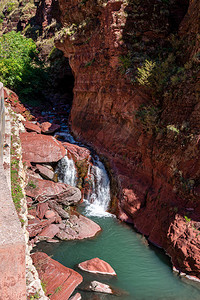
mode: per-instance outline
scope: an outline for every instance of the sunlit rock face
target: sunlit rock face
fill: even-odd
[[[117,179],[119,189],[117,210],[118,216],[128,220],[132,219],[138,230],[143,233],[154,243],[166,249],[177,269],[184,271],[197,277],[200,267],[198,221],[200,216],[199,187],[200,164],[199,155],[199,137],[198,132],[200,123],[199,104],[199,86],[198,59],[196,52],[198,42],[196,37],[199,32],[199,1],[191,1],[188,10],[188,2],[171,1],[171,5],[165,1],[80,1],[76,0],[70,1],[59,0],[63,28],[56,36],[56,46],[61,49],[69,60],[75,78],[74,97],[71,113],[71,128],[76,136],[90,144],[100,153],[108,158],[110,168]],[[157,62],[160,56],[163,61],[160,74],[154,75],[156,79],[153,85],[141,85],[136,78],[138,74],[138,67],[144,66],[145,59]],[[188,49],[187,44],[192,35],[195,42]],[[176,72],[169,70],[167,66],[175,64]],[[166,73],[164,91],[162,79],[164,72]],[[182,37],[185,42],[181,46],[177,44]],[[193,17],[196,21],[194,26]]]

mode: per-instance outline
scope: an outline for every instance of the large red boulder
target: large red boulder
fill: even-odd
[[[31,175],[29,175],[29,181],[26,187],[26,195],[35,199],[41,202],[45,200],[55,200],[60,203],[67,205],[73,204],[77,204],[81,199],[81,192],[78,188],[69,186],[69,185],[62,183],[56,183],[52,181],[40,179]]]
[[[67,300],[73,292],[77,286],[81,283],[83,279],[81,275],[73,270],[66,267],[51,258],[45,253],[37,252],[32,255],[33,262],[38,272],[40,279],[45,283],[46,287],[46,295],[51,295],[50,298],[52,300]]]
[[[66,224],[65,228],[58,233],[56,236],[62,240],[79,240],[87,238],[91,238],[101,231],[101,227],[97,224],[91,220],[80,214],[78,215],[71,215],[70,218]]]
[[[70,152],[70,153],[73,157],[75,161],[84,160],[89,160],[90,156],[90,152],[87,148],[81,147],[73,144],[67,143],[69,142],[66,142],[62,143],[66,150]]]
[[[98,258],[93,258],[93,259],[85,261],[79,264],[78,266],[81,270],[86,271],[91,273],[95,273],[109,275],[116,275],[116,273],[112,267],[106,262]]]
[[[35,133],[36,132],[32,132],[28,133],[26,132],[20,134],[21,144],[22,144],[23,158],[24,161],[28,161],[38,163],[52,162],[56,162],[65,156],[66,152],[65,148],[62,145],[62,144],[53,137]]]

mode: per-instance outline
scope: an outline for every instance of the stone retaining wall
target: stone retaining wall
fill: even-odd
[[[0,136],[1,150],[0,154],[1,158],[0,163],[0,230],[0,300],[25,300],[26,298],[25,255],[25,241],[23,233],[20,222],[13,203],[10,190],[7,182],[4,169],[2,164],[3,148],[4,120],[4,111],[3,90],[3,86],[0,82]]]
[[[3,142],[4,138],[5,122],[5,117],[4,100],[4,96],[3,85],[0,81],[0,161],[2,161],[3,155]]]

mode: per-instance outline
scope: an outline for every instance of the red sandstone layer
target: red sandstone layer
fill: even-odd
[[[171,98],[166,95],[163,99],[158,99],[153,90],[131,83],[127,75],[121,73],[120,55],[127,54],[130,39],[140,37],[140,41],[151,43],[151,50],[154,51],[166,41],[171,33],[170,23],[178,28],[180,22],[184,15],[183,7],[178,5],[178,1],[174,1],[174,5],[168,15],[160,12],[165,8],[159,6],[158,1],[146,1],[136,8],[132,2],[127,5],[125,1],[89,1],[81,2],[77,0],[67,1],[59,0],[62,22],[65,27],[59,36],[56,45],[68,57],[75,77],[74,98],[71,114],[71,123],[74,134],[88,142],[100,153],[107,157],[118,181],[119,191],[119,217],[132,219],[137,229],[148,237],[150,241],[164,248],[171,257],[176,268],[198,277],[200,268],[200,241],[199,234],[200,204],[199,200],[200,192],[199,178],[200,172],[200,162],[199,157],[200,141],[198,133],[200,123],[199,104],[199,75],[192,81],[180,82],[171,92]],[[184,28],[187,29],[187,34],[195,36],[199,33],[199,1],[192,1],[189,10],[181,23],[181,34],[185,35]],[[161,108],[160,112],[148,110],[157,107],[158,101]],[[197,48],[196,44],[189,52],[194,53]],[[187,0],[183,4],[187,7]]]

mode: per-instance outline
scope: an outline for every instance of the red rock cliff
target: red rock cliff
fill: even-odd
[[[175,267],[191,275],[199,276],[200,264],[200,200],[200,167],[199,152],[200,148],[199,127],[200,123],[199,80],[198,33],[199,35],[199,1],[192,0],[188,9],[189,1],[171,1],[170,5],[160,1],[114,1],[73,0],[67,1],[59,0],[63,28],[57,37],[56,45],[68,57],[75,77],[74,98],[71,113],[71,124],[74,134],[83,139],[108,158],[120,186],[118,214],[120,218],[131,217],[137,229],[148,237],[150,241],[164,248],[171,257]],[[136,76],[138,68],[150,57],[155,60],[162,56],[163,61],[156,73],[153,85],[138,84]],[[176,62],[176,67],[172,70],[170,66]],[[185,44],[179,44],[184,40]],[[162,77],[166,71],[166,77]]]

